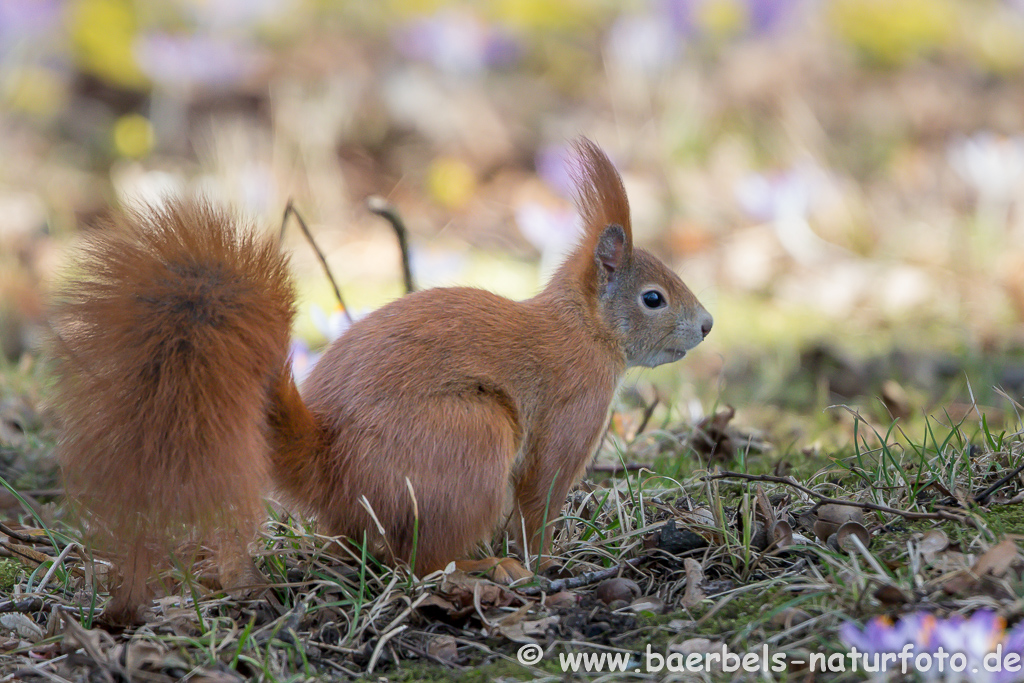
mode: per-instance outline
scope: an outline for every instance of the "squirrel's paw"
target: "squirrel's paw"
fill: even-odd
[[[268,580],[254,565],[252,560],[247,556],[231,558],[229,562],[222,558],[219,567],[219,578],[222,589],[235,599],[250,599],[259,597],[267,588]]]
[[[479,572],[484,573],[494,582],[508,585],[520,580],[531,578],[534,574],[523,566],[517,559],[509,557],[502,558],[494,557],[489,557],[477,560],[456,560],[456,568],[464,572],[471,573]]]

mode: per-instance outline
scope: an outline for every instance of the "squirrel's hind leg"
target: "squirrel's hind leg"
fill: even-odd
[[[144,607],[152,601],[154,594],[148,583],[156,558],[155,551],[140,541],[130,549],[124,561],[118,564],[122,575],[121,583],[111,591],[111,599],[103,611],[100,620],[105,623],[115,626],[139,625],[145,622],[142,613]]]
[[[388,506],[396,515],[387,531],[387,541],[395,558],[414,563],[416,574],[423,575],[444,568],[449,562],[466,557],[482,539],[488,538],[502,518],[511,468],[519,447],[520,437],[515,417],[506,406],[484,393],[450,395],[421,406],[406,420],[398,421],[388,452],[405,460],[393,472],[408,472],[408,482],[399,479],[383,490],[404,499],[398,507],[393,499]],[[377,470],[388,465],[373,458]]]
[[[225,531],[218,534],[217,563],[219,579],[222,589],[238,600],[260,596],[266,588],[268,580],[256,567],[248,551],[248,543],[239,531]]]

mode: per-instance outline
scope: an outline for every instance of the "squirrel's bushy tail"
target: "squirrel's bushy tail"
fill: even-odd
[[[63,423],[59,450],[69,496],[79,504],[91,540],[123,556],[124,583],[114,599],[121,609],[133,609],[142,599],[153,553],[182,537],[228,531],[248,540],[259,518],[270,469],[267,417],[271,391],[289,371],[286,364],[295,297],[285,258],[275,242],[202,201],[174,201],[163,206],[123,210],[84,238],[53,300],[52,319],[57,405]]]

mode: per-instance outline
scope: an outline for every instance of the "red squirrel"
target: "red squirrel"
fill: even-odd
[[[245,548],[262,516],[263,495],[274,490],[292,507],[316,518],[321,532],[367,541],[382,560],[411,562],[421,576],[467,556],[498,527],[509,504],[513,534],[533,558],[550,552],[550,525],[591,458],[606,428],[610,404],[626,368],[675,362],[707,336],[713,320],[679,277],[647,251],[633,248],[628,204],[621,178],[606,155],[588,139],[576,141],[577,204],[585,225],[582,239],[540,294],[519,303],[476,288],[437,288],[409,294],[360,319],[327,349],[299,392],[291,373],[287,351],[296,295],[279,245],[205,202],[176,200],[162,206],[122,210],[104,227],[88,233],[52,303],[57,404],[63,418],[59,451],[69,496],[84,513],[89,538],[120,553],[122,580],[105,612],[111,620],[132,621],[151,595],[146,583],[170,543],[198,534],[217,543],[221,581],[227,588],[260,580]]]

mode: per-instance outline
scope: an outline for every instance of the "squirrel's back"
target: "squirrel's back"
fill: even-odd
[[[277,245],[227,213],[193,200],[124,210],[86,234],[54,298],[52,318],[56,400],[63,421],[59,450],[69,494],[81,505],[101,539],[130,556],[147,543],[168,541],[195,530],[233,529],[245,534],[260,516],[269,466],[266,428],[269,391],[285,369],[295,298],[285,259]]]

